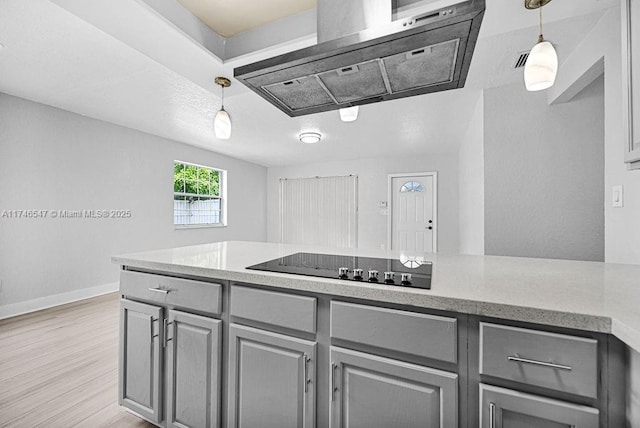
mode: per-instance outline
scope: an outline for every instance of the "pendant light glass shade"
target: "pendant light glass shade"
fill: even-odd
[[[216,138],[225,140],[230,138],[231,134],[231,120],[229,115],[223,107],[217,113],[214,120],[214,133]]]
[[[357,120],[358,115],[359,111],[359,106],[355,106],[353,107],[343,108],[339,109],[339,111],[340,117],[343,122],[352,122],[356,120]]]
[[[543,24],[542,13],[542,8],[552,0],[525,0],[525,8],[530,9],[539,9],[539,31],[538,42],[531,50],[525,64],[524,73],[525,86],[528,91],[538,91],[546,89],[550,87],[554,84],[558,68],[558,58],[555,49],[551,43],[544,40],[543,36],[542,25]]]
[[[214,133],[216,138],[224,140],[229,139],[231,135],[231,121],[230,116],[224,108],[224,88],[231,86],[231,81],[225,77],[216,77],[214,82],[221,87],[221,109],[216,114],[214,120]]]
[[[547,41],[541,41],[534,46],[529,55],[525,64],[524,74],[525,86],[528,91],[537,91],[546,89],[550,87],[554,84],[557,73],[558,65],[558,58],[555,50],[552,44]]]

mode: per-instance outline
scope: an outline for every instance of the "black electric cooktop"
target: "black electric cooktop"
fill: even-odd
[[[296,253],[247,267],[247,269],[329,278],[354,281],[378,283],[391,285],[429,289],[431,284],[432,262],[412,258],[390,259],[310,253]]]

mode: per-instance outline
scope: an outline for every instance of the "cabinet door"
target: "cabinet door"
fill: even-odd
[[[447,372],[377,356],[339,348],[331,347],[330,388],[331,407],[330,424],[331,428],[385,428],[392,427],[415,428],[426,428],[457,427],[458,413],[457,374]]]
[[[508,389],[480,384],[480,426],[486,428],[597,428],[599,423],[599,413],[597,409],[524,393]]]
[[[258,427],[301,428],[312,428],[315,424],[315,389],[316,343],[283,335],[238,325],[230,324],[229,372],[229,427],[247,428]]]
[[[211,428],[220,426],[220,354],[222,321],[173,310],[170,310],[166,329],[167,359],[167,380],[166,385],[167,427],[178,428]]]
[[[122,299],[120,316],[119,395],[119,404],[126,407],[153,422],[158,423],[162,420],[161,397],[162,379],[161,375],[162,371],[163,334],[161,326],[162,322],[162,308]]]

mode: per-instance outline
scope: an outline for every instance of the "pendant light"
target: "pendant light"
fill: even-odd
[[[554,84],[558,67],[558,60],[556,52],[553,46],[550,42],[544,40],[542,32],[542,7],[552,0],[525,0],[525,8],[530,9],[539,9],[540,17],[540,28],[538,42],[532,49],[525,64],[524,74],[525,86],[528,91],[537,91],[546,89],[550,87]]]
[[[224,140],[229,139],[231,135],[231,121],[230,117],[228,113],[224,108],[224,88],[231,86],[231,82],[228,78],[222,77],[215,77],[215,83],[221,87],[222,94],[221,97],[221,108],[216,114],[214,121],[214,133],[216,138]]]
[[[359,110],[359,106],[354,106],[352,107],[343,108],[339,109],[339,111],[340,117],[343,122],[352,122],[356,120],[358,116]]]

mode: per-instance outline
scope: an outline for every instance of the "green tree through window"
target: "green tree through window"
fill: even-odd
[[[200,195],[219,196],[219,171],[191,165],[176,162],[174,165],[174,192],[189,195],[196,197]]]

